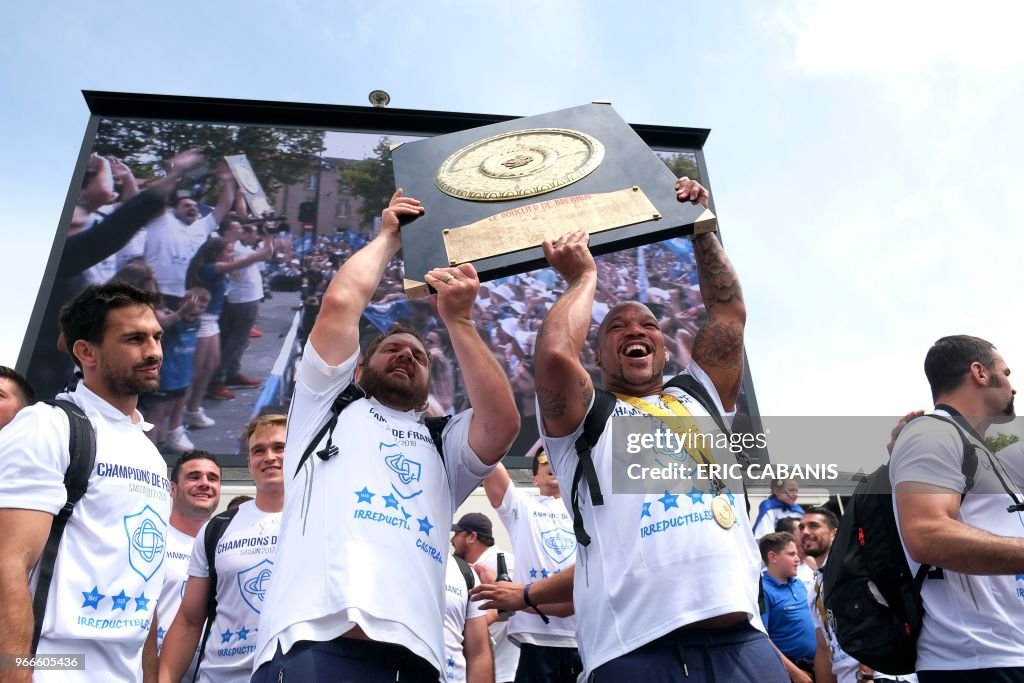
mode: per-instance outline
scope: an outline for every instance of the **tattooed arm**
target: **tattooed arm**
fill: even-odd
[[[728,259],[716,233],[705,233],[696,237],[693,242],[701,294],[709,318],[698,332],[693,344],[692,357],[713,381],[726,410],[733,410],[741,388],[743,372],[743,340],[746,310],[738,277]],[[708,191],[697,183],[686,178],[680,178],[676,185],[678,200],[700,202],[706,209],[708,204]]]
[[[593,383],[580,361],[580,353],[585,343],[589,329],[597,278],[596,265],[587,245],[590,237],[584,232],[576,231],[553,242],[545,241],[542,247],[548,262],[567,281],[567,289],[550,310],[538,334],[535,347],[535,382],[545,433],[553,437],[565,436],[574,432],[586,416],[593,394]]]

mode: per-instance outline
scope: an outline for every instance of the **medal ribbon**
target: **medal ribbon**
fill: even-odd
[[[698,464],[715,464],[714,456],[702,447],[702,439],[700,444],[694,443],[691,435],[696,434],[701,436],[702,432],[691,414],[679,400],[676,396],[668,393],[661,394],[660,398],[668,406],[669,410],[662,409],[638,397],[614,393],[618,399],[650,415],[659,419],[682,438],[683,446],[689,456]],[[716,494],[720,494],[726,487],[719,477],[713,477],[712,482]],[[680,426],[676,426],[668,420],[663,418],[679,417]]]

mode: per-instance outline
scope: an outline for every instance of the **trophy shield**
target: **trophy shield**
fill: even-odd
[[[673,174],[629,125],[608,104],[594,103],[545,114],[512,120],[399,145],[391,151],[396,185],[423,203],[425,214],[402,227],[406,295],[413,299],[431,293],[423,277],[433,268],[473,263],[482,282],[546,266],[540,243],[579,229],[589,231],[591,252],[599,255],[670,238],[716,230],[716,217],[702,206],[676,200]]]

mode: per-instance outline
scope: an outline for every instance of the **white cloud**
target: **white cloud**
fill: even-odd
[[[1000,0],[979,0],[968,5],[950,0],[866,0],[854,3],[838,0],[800,0],[781,7],[769,18],[769,24],[795,41],[791,64],[797,69],[810,74],[853,75],[892,74],[948,65],[972,68],[1003,69],[1024,65],[1024,42],[1020,41],[1019,28],[1024,22],[1024,5]]]

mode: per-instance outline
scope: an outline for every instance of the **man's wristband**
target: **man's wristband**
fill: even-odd
[[[541,618],[545,624],[550,624],[550,619],[534,604],[533,604],[529,597],[529,589],[531,584],[525,584],[523,591],[523,600],[526,605],[534,610]]]
[[[868,673],[861,671],[856,671],[856,680],[861,682],[866,681],[873,681],[874,677],[872,673]]]

